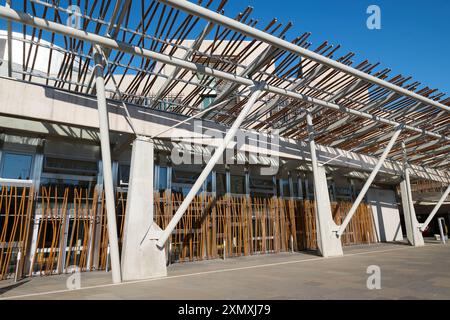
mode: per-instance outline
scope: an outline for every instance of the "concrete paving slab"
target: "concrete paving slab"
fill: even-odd
[[[450,245],[428,244],[424,247],[416,248],[399,244],[377,244],[349,247],[345,248],[343,257],[323,258],[311,253],[287,253],[253,256],[169,265],[167,277],[150,279],[113,285],[111,281],[111,274],[106,272],[86,272],[81,274],[81,290],[68,290],[65,283],[70,275],[60,275],[27,279],[16,283],[9,280],[0,282],[0,299],[185,299],[189,300],[196,299],[450,299],[450,276],[448,270],[450,263]],[[381,290],[368,290],[366,283],[368,276],[366,268],[371,265],[378,265],[381,271]]]

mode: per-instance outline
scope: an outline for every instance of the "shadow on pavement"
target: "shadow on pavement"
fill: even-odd
[[[30,281],[31,280],[27,279],[17,283],[15,283],[11,285],[3,287],[0,288],[0,295],[2,295],[7,292],[11,290],[21,286],[26,283]]]

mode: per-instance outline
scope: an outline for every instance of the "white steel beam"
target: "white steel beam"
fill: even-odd
[[[121,25],[129,6],[130,6],[130,1],[132,0],[116,0],[115,6],[113,12],[111,16],[109,25],[106,33],[107,35],[108,36],[112,38],[116,38],[120,30],[120,25]],[[120,15],[119,15],[119,11],[120,11]],[[117,19],[118,14],[119,16],[118,18]]]
[[[424,223],[420,226],[420,230],[423,231],[424,231],[436,214],[450,193],[450,184],[442,195],[438,202],[435,206],[430,214]]]
[[[389,142],[382,155],[378,161],[375,167],[368,178],[358,196],[352,206],[341,225],[339,227],[336,234],[338,238],[342,235],[351,219],[356,211],[359,205],[363,199],[373,181],[388,155],[395,143],[402,130],[401,126],[396,129],[396,130]]]
[[[160,2],[181,10],[214,23],[224,26],[253,38],[264,42],[276,47],[304,57],[319,63],[377,85],[422,102],[428,105],[450,112],[450,107],[444,105],[438,102],[396,85],[333,60],[284,40],[272,35],[249,26],[237,21],[185,0],[157,0]]]
[[[156,244],[160,248],[164,246],[167,240],[189,206],[191,202],[198,192],[206,179],[222,155],[224,151],[235,135],[241,124],[250,111],[262,92],[261,85],[254,88],[254,91],[230,129],[225,136],[221,145],[217,148],[200,175],[185,198],[175,214],[165,229],[160,235]]]
[[[112,277],[113,283],[121,283],[121,278],[120,259],[119,252],[116,220],[114,194],[113,177],[112,173],[111,156],[109,133],[108,113],[105,92],[105,87],[103,75],[103,60],[100,52],[100,48],[95,47],[94,50],[95,72],[94,70],[95,76],[97,99],[99,119],[100,139],[101,145],[102,165],[103,169],[105,193],[105,198],[107,213],[108,235],[110,250]]]
[[[245,86],[254,86],[258,83],[250,79],[226,72],[218,70],[196,63],[190,62],[129,44],[121,42],[89,32],[70,27],[44,19],[32,16],[26,13],[0,6],[0,18],[19,22],[41,29],[49,31],[97,44],[104,48],[107,48],[155,60],[166,64],[171,65],[236,83]],[[320,106],[365,118],[373,121],[382,123],[397,127],[402,124],[395,121],[362,111],[349,108],[292,91],[270,85],[265,84],[263,90],[275,94],[307,102],[311,104]],[[404,129],[420,133],[436,138],[441,138],[450,141],[450,137],[433,132],[404,124]],[[325,60],[324,56],[317,55]],[[404,90],[410,94],[410,91]],[[281,40],[275,37],[275,39]]]

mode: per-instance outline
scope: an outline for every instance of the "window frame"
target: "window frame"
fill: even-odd
[[[35,155],[32,153],[12,150],[6,149],[8,150],[1,150],[0,165],[0,178],[3,179],[8,179],[21,181],[22,180],[33,180],[34,175],[34,171]],[[8,154],[19,155],[23,156],[27,156],[31,157],[31,160],[29,170],[29,175],[28,179],[10,178],[8,178],[4,177],[4,173],[5,157]]]

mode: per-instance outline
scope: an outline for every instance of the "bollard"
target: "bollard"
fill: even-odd
[[[172,243],[170,240],[169,244],[168,257],[168,258],[169,265],[172,264],[171,256],[172,252]]]
[[[438,222],[440,234],[441,242],[442,244],[446,244],[446,240],[445,237],[443,224],[445,223],[444,220],[445,222],[444,218],[440,217],[442,218],[438,218]]]
[[[105,271],[107,272],[109,271],[108,264],[109,266],[110,254],[110,248],[108,244],[107,251],[107,257]]]
[[[17,256],[16,265],[16,269],[14,278],[14,282],[17,282],[18,280],[18,276],[19,268],[21,257],[21,250],[19,249]]]
[[[226,260],[226,240],[224,240],[223,243],[223,259]]]

